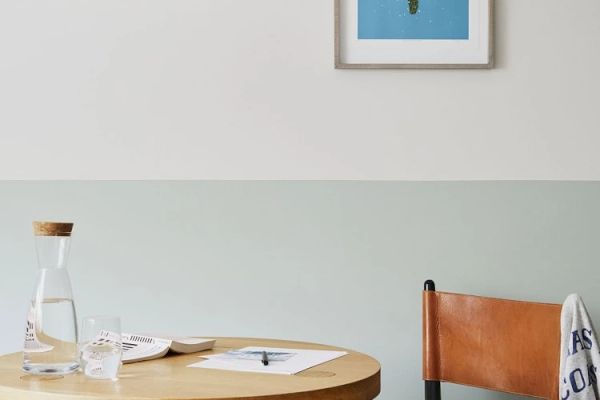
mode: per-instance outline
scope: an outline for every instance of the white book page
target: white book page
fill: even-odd
[[[143,333],[139,336],[145,336],[153,338],[165,339],[170,341],[190,345],[194,345],[214,340],[214,339],[205,338],[188,336],[177,336],[166,334],[159,333],[155,333],[151,332],[152,333]]]
[[[182,337],[163,335],[157,335],[152,337],[157,337],[175,342],[181,343],[183,344],[194,345],[214,340],[212,339],[203,338],[191,337]]]
[[[201,356],[207,360],[188,365],[188,367],[199,368],[218,369],[234,371],[267,373],[278,374],[292,375],[315,366],[343,356],[349,353],[342,351],[332,351],[276,348],[266,347],[256,347],[252,346],[241,349],[220,354]],[[269,365],[263,365],[261,356],[263,351],[267,352],[269,359]]]
[[[122,360],[125,362],[154,356],[161,353],[170,347],[171,343],[171,340],[141,335],[137,335],[125,333],[122,334],[122,345],[123,351]]]

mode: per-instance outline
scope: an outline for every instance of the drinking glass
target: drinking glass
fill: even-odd
[[[121,327],[120,319],[118,317],[106,316],[92,316],[83,319],[80,339],[81,366],[85,375],[90,378],[97,379],[109,379],[115,381],[118,379],[118,374],[121,364],[122,350]]]

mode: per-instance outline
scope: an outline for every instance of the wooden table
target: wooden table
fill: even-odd
[[[199,354],[219,353],[229,349],[250,346],[258,346],[334,350],[345,350],[329,346],[300,342],[260,339],[218,338],[214,350],[208,352],[169,356],[161,359],[124,365],[120,372],[120,378],[117,382],[86,379],[82,373],[56,377],[28,376],[21,371],[22,353],[16,353],[0,357],[0,400],[51,400],[55,399],[68,400],[115,399],[140,400],[167,399],[201,399],[304,400],[333,400],[371,400],[380,393],[380,365],[376,360],[364,354],[347,350],[349,354],[292,376],[191,368],[185,367],[199,360]]]

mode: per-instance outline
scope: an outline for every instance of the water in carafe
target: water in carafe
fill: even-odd
[[[77,343],[77,321],[70,280],[66,266],[69,253],[73,223],[34,222],[34,230],[39,270],[37,285],[33,295],[26,323],[26,330],[23,355],[23,370],[31,374],[56,375],[66,374],[77,371],[80,365]]]

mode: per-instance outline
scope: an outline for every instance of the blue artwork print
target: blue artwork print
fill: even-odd
[[[469,40],[469,0],[358,0],[358,39],[406,39]]]

